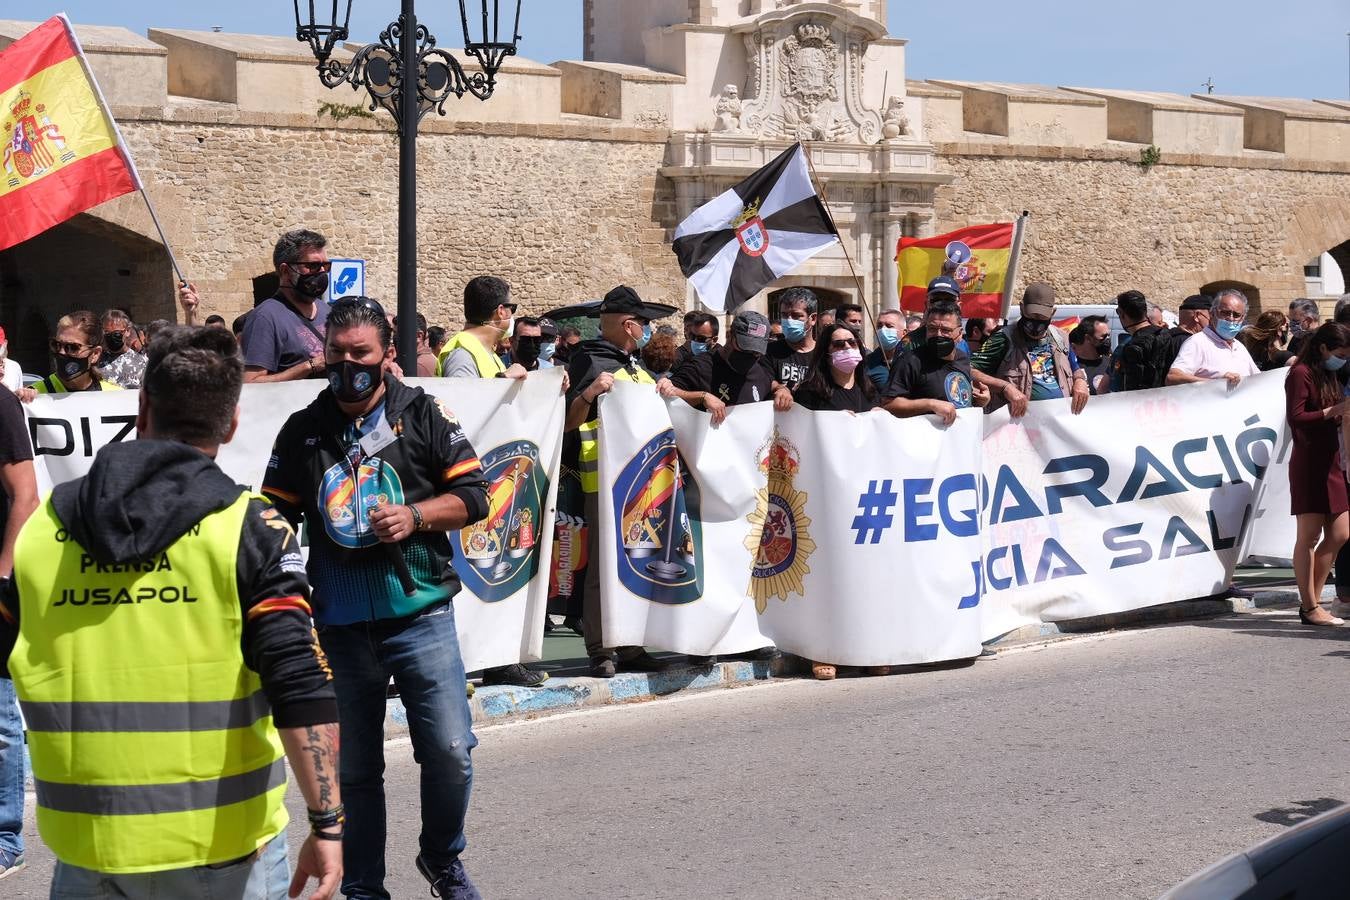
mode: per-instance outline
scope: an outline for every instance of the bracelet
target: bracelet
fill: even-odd
[[[345,825],[345,808],[342,804],[332,809],[318,812],[311,810],[307,810],[309,822],[313,830]]]
[[[319,840],[330,841],[343,841],[343,832],[341,831],[335,833],[331,832],[323,832],[313,828],[311,834]]]
[[[417,505],[414,504],[409,506],[413,520],[413,531],[422,531],[424,527],[424,518],[420,510]]]

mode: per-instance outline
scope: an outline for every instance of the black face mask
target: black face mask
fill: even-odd
[[[59,354],[55,355],[56,367],[60,377],[64,382],[79,377],[89,369],[90,361],[88,357],[78,357]]]
[[[374,393],[382,379],[382,362],[371,364],[361,364],[350,361],[327,365],[329,386],[338,400],[344,403],[356,403],[366,400]]]
[[[541,338],[521,338],[516,341],[516,345],[512,355],[513,361],[520,364],[527,369],[531,369],[539,361],[541,348]]]
[[[104,335],[104,343],[107,349],[113,354],[117,354],[123,351],[125,343],[125,335],[121,332],[113,332]]]
[[[1040,321],[1034,322],[1025,318],[1019,320],[1019,327],[1022,331],[1024,335],[1030,339],[1038,341],[1043,338],[1048,333],[1049,323]]]
[[[955,351],[956,343],[954,339],[947,337],[928,337],[923,346],[925,353],[932,359],[945,359]]]
[[[1110,340],[1109,338],[1102,341],[1095,346],[1099,356],[1104,357],[1111,355],[1112,349]]]
[[[317,299],[323,296],[329,286],[329,275],[325,272],[306,275],[298,275],[293,288],[301,295],[310,299]]]
[[[749,372],[758,359],[758,355],[747,351],[737,350],[729,351],[728,358],[728,363],[731,368],[738,373],[743,375]]]

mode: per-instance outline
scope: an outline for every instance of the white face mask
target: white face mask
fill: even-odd
[[[0,367],[3,367],[4,362],[7,360],[7,342],[3,343],[0,343]]]

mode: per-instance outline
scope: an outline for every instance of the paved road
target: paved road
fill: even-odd
[[[466,862],[488,898],[896,897],[1121,898],[1150,896],[1220,856],[1283,830],[1269,819],[1296,818],[1305,801],[1350,800],[1350,775],[1341,757],[1350,725],[1344,687],[1350,672],[1350,631],[1300,628],[1292,611],[1276,611],[1064,642],[1044,649],[1014,651],[968,668],[825,683],[794,681],[486,729],[475,758],[478,779]],[[416,845],[415,819],[395,814],[394,897],[425,897],[425,886],[410,868]],[[390,810],[416,810],[416,776],[409,748],[395,743],[389,751]],[[0,885],[4,897],[42,897],[50,869],[50,858],[38,848],[29,871]]]

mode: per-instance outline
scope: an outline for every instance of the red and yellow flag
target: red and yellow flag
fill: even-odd
[[[123,150],[117,129],[92,78],[67,18],[61,14],[48,20],[0,53],[0,250],[14,246],[98,204],[139,189],[134,168]]]
[[[1015,226],[1013,222],[973,226],[929,238],[901,238],[897,248],[898,286],[900,305],[903,310],[922,313],[926,307],[928,282],[945,273],[955,279],[962,288],[961,302],[963,317],[1000,317],[1006,276],[1010,267]]]

